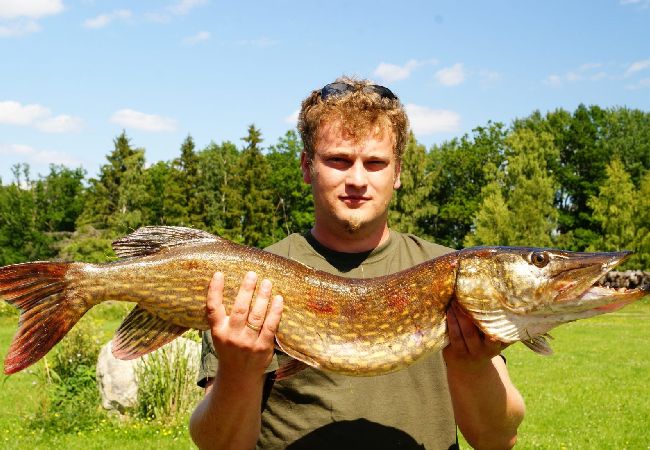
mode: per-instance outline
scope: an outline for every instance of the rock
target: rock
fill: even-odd
[[[136,377],[136,369],[148,355],[132,360],[118,360],[112,354],[112,340],[102,347],[99,354],[96,369],[96,376],[102,400],[102,406],[108,410],[114,410],[121,413],[136,405],[138,388]],[[181,337],[153,353],[172,350],[172,354],[177,354],[178,347],[182,346],[189,363],[189,367],[196,372],[199,363],[201,348],[201,344]]]
[[[612,271],[607,273],[600,281],[603,285],[615,288],[638,288],[646,286],[650,286],[650,272],[645,272],[637,270],[629,270],[622,272]]]

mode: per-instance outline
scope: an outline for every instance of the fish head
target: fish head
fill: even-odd
[[[530,344],[537,343],[539,349],[531,348],[542,353],[551,352],[543,338],[544,333],[560,324],[616,310],[648,294],[644,289],[614,289],[596,285],[601,277],[628,257],[632,252],[573,252],[553,249],[522,247],[479,247],[461,250],[456,286],[456,300],[485,333],[504,342],[523,341]]]

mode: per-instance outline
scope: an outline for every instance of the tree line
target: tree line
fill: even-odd
[[[550,246],[579,251],[607,251],[627,249],[636,252],[626,266],[650,270],[650,113],[632,109],[580,105],[572,112],[560,109],[544,114],[536,112],[509,125],[490,122],[461,137],[426,148],[411,135],[402,160],[402,187],[395,193],[389,218],[390,226],[454,248],[477,245],[507,245]],[[231,142],[214,143],[197,150],[191,135],[182,142],[178,158],[145,165],[145,149],[135,147],[124,132],[114,139],[113,147],[96,177],[87,178],[84,169],[52,165],[48,174],[32,179],[27,164],[14,165],[12,182],[0,186],[0,265],[32,260],[55,259],[94,261],[112,260],[111,241],[144,225],[181,225],[203,229],[242,244],[263,247],[291,233],[307,230],[314,220],[310,187],[303,182],[299,164],[302,145],[295,131],[289,131],[274,144],[264,148],[261,131],[251,124],[239,145]]]

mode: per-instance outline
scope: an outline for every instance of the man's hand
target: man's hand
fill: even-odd
[[[475,448],[496,449],[511,448],[515,444],[517,437],[517,429],[523,418],[525,410],[523,399],[510,380],[504,361],[498,356],[508,345],[482,333],[467,314],[453,301],[447,312],[447,321],[449,337],[449,345],[442,351],[447,367],[447,375],[456,421],[461,432],[471,446]]]
[[[223,302],[224,277],[223,273],[216,273],[210,283],[206,302],[207,316],[213,341],[219,360],[219,365],[216,378],[206,384],[206,395],[196,408],[190,419],[190,434],[200,449],[252,449],[259,436],[261,423],[261,408],[264,373],[273,356],[275,334],[278,328],[283,305],[281,296],[276,296],[268,309],[272,286],[270,280],[263,280],[260,284],[257,294],[253,300],[257,279],[255,273],[249,272],[243,280],[229,315],[227,315]]]
[[[257,279],[255,272],[248,272],[243,280],[229,315],[227,315],[223,302],[224,274],[217,272],[211,281],[206,302],[208,320],[215,349],[219,359],[220,372],[235,374],[262,375],[273,357],[275,334],[278,328],[283,305],[281,296],[275,296],[268,309],[273,284],[266,279],[261,281],[257,294],[253,300]]]
[[[481,371],[486,365],[491,364],[492,359],[501,353],[508,345],[496,339],[485,335],[454,300],[447,311],[447,323],[449,339],[449,344],[443,351],[444,358],[448,365],[450,364],[460,368],[467,372]]]

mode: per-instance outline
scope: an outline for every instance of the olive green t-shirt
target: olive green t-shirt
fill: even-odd
[[[437,352],[421,359],[412,365],[397,372],[371,377],[352,377],[325,372],[309,367],[286,379],[273,382],[272,377],[268,377],[262,414],[262,427],[257,449],[445,449],[456,448],[456,430],[444,363],[441,353]],[[390,274],[451,251],[447,248],[427,242],[412,235],[391,231],[390,240],[368,253],[352,254],[332,251],[318,243],[309,233],[291,235],[266,249],[270,252],[296,260],[311,267],[346,277],[367,278]],[[216,376],[217,361],[209,333],[204,333],[203,351],[199,385],[204,385],[207,378]],[[289,357],[279,352],[268,369],[269,374]]]

